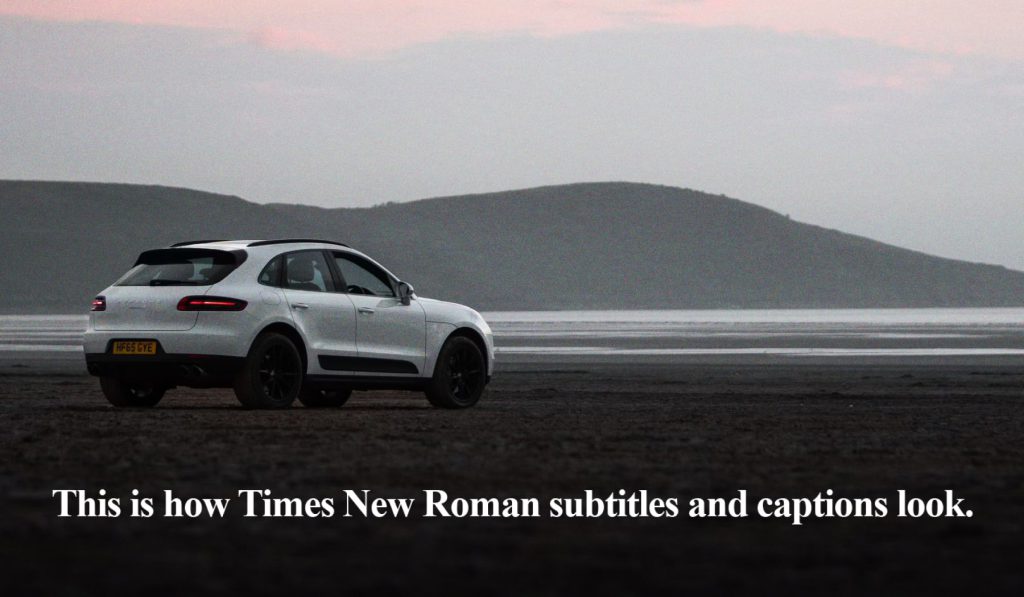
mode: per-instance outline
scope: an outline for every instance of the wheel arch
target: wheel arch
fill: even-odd
[[[486,370],[489,375],[490,371],[490,359],[487,345],[481,333],[472,327],[464,326],[460,326],[448,335],[445,342],[454,337],[465,337],[473,341],[480,351],[483,356]]]

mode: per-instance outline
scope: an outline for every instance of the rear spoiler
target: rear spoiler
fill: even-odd
[[[223,250],[200,248],[163,248],[144,251],[139,256],[134,265],[147,264],[151,265],[175,262],[184,259],[191,259],[207,257],[213,257],[215,263],[234,265],[236,267],[242,264],[248,257],[247,252],[243,250],[233,250],[227,251]]]

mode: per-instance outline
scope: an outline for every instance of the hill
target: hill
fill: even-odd
[[[313,237],[341,240],[375,257],[427,296],[463,302],[484,309],[953,307],[1024,306],[1024,273],[1000,267],[945,259],[790,220],[781,214],[738,200],[686,189],[631,183],[589,183],[433,199],[355,209],[328,209],[283,204],[259,205],[235,197],[177,188],[120,184],[0,181],[0,249],[5,257],[0,311],[9,312],[83,312],[91,297],[127,269],[140,251],[187,239]]]

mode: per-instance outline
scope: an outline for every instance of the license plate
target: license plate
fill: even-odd
[[[116,355],[155,355],[157,352],[157,341],[114,341],[112,349],[112,353]]]

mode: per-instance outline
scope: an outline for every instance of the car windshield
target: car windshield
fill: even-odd
[[[215,284],[223,279],[245,259],[234,252],[198,249],[162,249],[144,252],[139,258],[135,266],[116,283],[119,286],[203,286]]]

